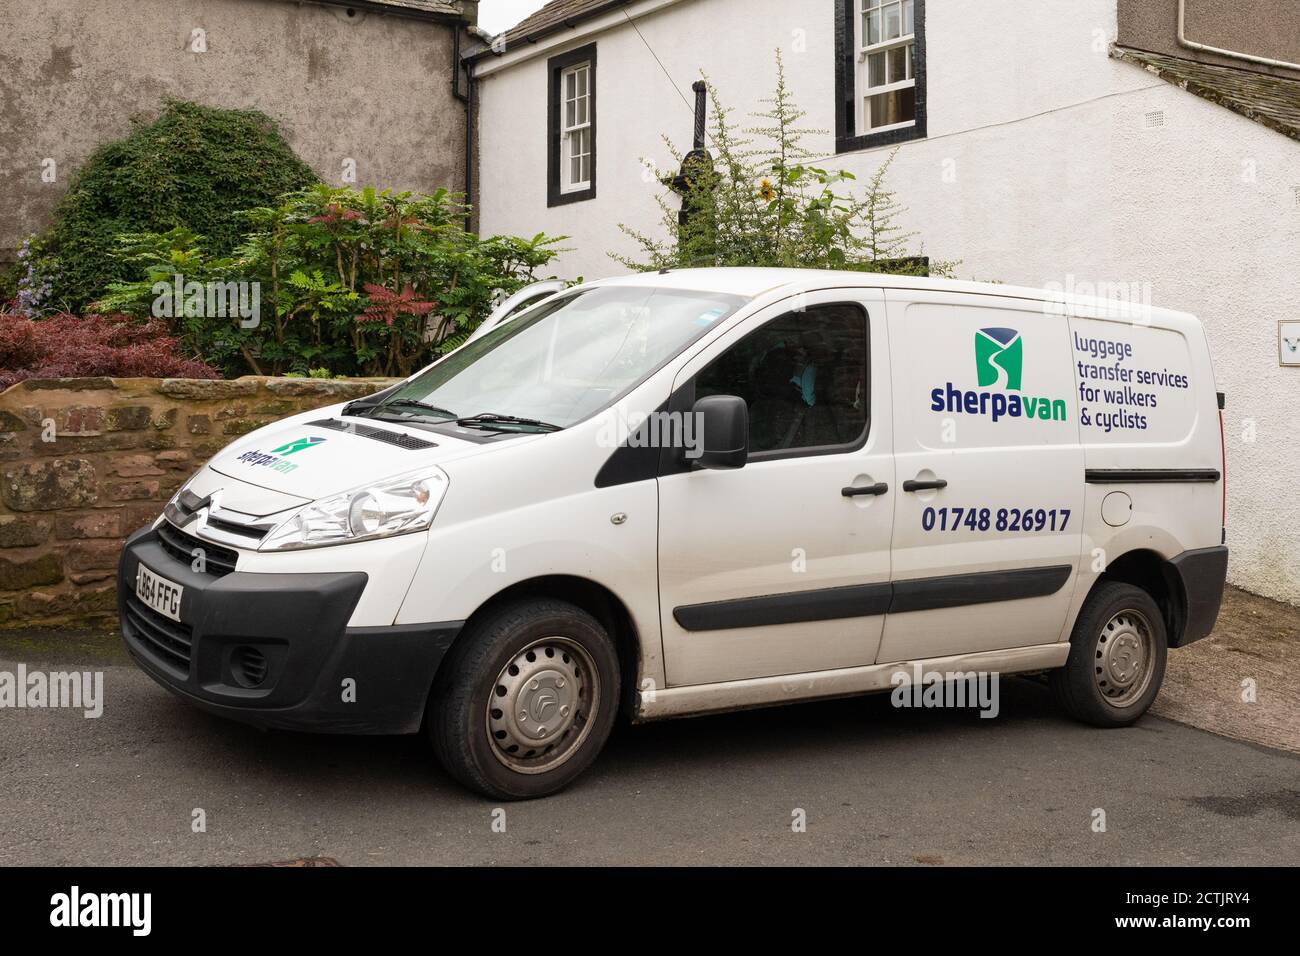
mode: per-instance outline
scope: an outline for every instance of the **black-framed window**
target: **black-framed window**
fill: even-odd
[[[596,193],[596,44],[591,44],[548,59],[548,207],[595,198]]]
[[[845,152],[895,144],[927,136],[925,0],[835,0],[836,111],[836,152]]]
[[[820,304],[775,318],[745,336],[694,376],[694,400],[713,394],[739,395],[746,401],[749,413],[751,460],[832,453],[861,447],[867,436],[870,414],[868,316],[859,303]]]

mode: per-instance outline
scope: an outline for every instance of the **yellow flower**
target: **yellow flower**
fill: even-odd
[[[776,197],[776,191],[771,181],[765,178],[761,182],[759,188],[759,194],[764,201],[769,203],[773,202]]]

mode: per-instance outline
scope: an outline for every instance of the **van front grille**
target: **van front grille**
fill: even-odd
[[[192,629],[189,625],[171,620],[148,607],[131,593],[126,599],[124,624],[130,633],[156,661],[188,678],[193,637]]]
[[[195,558],[194,549],[202,549],[205,573],[218,577],[235,571],[238,554],[234,550],[202,540],[181,530],[164,520],[156,529],[160,545],[174,558],[192,566]]]

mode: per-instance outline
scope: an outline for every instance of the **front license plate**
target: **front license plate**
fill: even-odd
[[[158,575],[141,564],[137,567],[136,596],[145,604],[153,610],[175,621],[180,622],[180,610],[183,587]]]

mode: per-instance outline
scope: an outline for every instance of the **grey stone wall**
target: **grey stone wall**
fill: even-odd
[[[228,381],[106,378],[27,380],[0,393],[0,628],[81,624],[112,624],[116,621],[114,579],[124,536],[153,521],[183,482],[217,451],[239,436],[290,414],[367,395],[391,384],[391,380],[329,380],[245,377]]]

